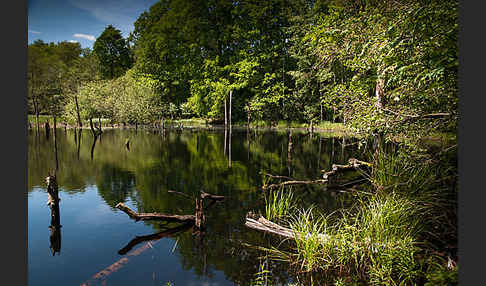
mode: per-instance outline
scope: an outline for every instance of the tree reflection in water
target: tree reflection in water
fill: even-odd
[[[344,163],[357,152],[355,144],[345,148],[341,142],[314,132],[312,141],[308,135],[298,133],[255,131],[254,137],[245,129],[241,130],[234,128],[225,141],[223,131],[162,130],[162,134],[129,130],[107,130],[103,132],[103,144],[92,144],[91,140],[81,140],[81,129],[75,137],[72,129],[58,134],[57,143],[59,150],[59,168],[63,170],[57,174],[61,190],[72,194],[85,191],[87,186],[96,185],[98,195],[115,211],[116,203],[130,201],[139,212],[158,212],[170,214],[188,214],[194,212],[194,203],[188,201],[187,197],[171,194],[169,190],[175,190],[192,197],[198,196],[201,190],[212,194],[226,196],[226,200],[213,206],[206,215],[204,232],[177,231],[169,236],[177,241],[176,253],[182,268],[186,270],[192,269],[198,276],[212,277],[214,271],[223,271],[228,280],[246,286],[260,270],[258,261],[265,253],[247,246],[251,245],[267,247],[281,243],[277,239],[246,228],[244,224],[246,213],[250,210],[263,212],[265,195],[261,190],[264,173],[287,174],[300,179],[318,178],[321,174],[319,167],[324,169],[334,163]],[[42,179],[54,166],[51,143],[29,135],[28,186],[30,192],[36,186],[43,186]],[[319,185],[295,191],[294,197],[303,207],[316,204],[331,211],[351,202],[351,198],[345,196],[334,198]],[[144,237],[135,238],[126,245],[120,245],[118,249],[121,254],[136,250],[139,242],[145,239],[161,239],[168,228],[156,222],[149,221],[144,223],[153,227],[154,234]],[[288,263],[269,260],[265,265],[272,274],[272,279],[283,282],[289,280]],[[60,229],[54,221],[51,233],[53,249],[60,250]],[[130,150],[128,153],[125,143],[128,138],[130,142]],[[342,152],[333,152],[341,144]],[[91,160],[92,148],[97,160]],[[36,153],[35,145],[42,151]],[[347,143],[355,139],[347,138]]]

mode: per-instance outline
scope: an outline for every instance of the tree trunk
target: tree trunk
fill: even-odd
[[[49,139],[50,133],[50,127],[48,122],[46,122],[45,125],[46,139]]]
[[[81,128],[77,131],[79,132],[78,135],[77,150],[77,157],[79,161],[80,158],[80,150],[81,138],[82,134],[82,130]]]
[[[251,115],[250,110],[250,106],[248,102],[247,106],[247,110],[248,108],[247,113],[247,129],[249,129],[250,123],[250,115],[251,117],[250,113]]]
[[[47,189],[46,190],[48,194],[48,203],[47,203],[50,208],[51,212],[51,225],[49,226],[50,232],[50,248],[53,255],[57,252],[60,253],[61,245],[60,221],[59,204],[58,187],[56,179],[56,174],[50,175],[46,178]]]
[[[36,122],[38,132],[40,130],[39,117],[39,113],[37,100],[35,97],[33,99],[35,112],[36,118]]]
[[[232,160],[231,156],[232,154],[231,147],[232,143],[231,145],[232,137],[232,128],[230,123],[229,133],[228,146],[229,144],[228,156],[229,158],[228,165],[230,169],[232,166]]]
[[[384,80],[380,78],[379,77],[376,83],[375,93],[376,99],[376,104],[378,108],[383,108],[384,104],[385,106],[384,89]]]
[[[227,140],[227,129],[225,124],[224,135],[224,155],[226,156]]]
[[[53,118],[53,122],[54,126],[53,125],[54,141],[55,159],[56,172],[57,172],[58,166],[58,156],[57,147],[57,143],[56,128],[57,130],[56,121],[56,117],[54,114]]]
[[[82,125],[82,124],[79,111],[79,107],[76,93],[74,96],[75,98],[76,111],[77,113],[78,127],[80,127],[81,129]]]
[[[225,98],[224,103],[224,117],[225,115],[224,124],[226,130],[227,127],[228,120],[227,115],[227,101]]]
[[[322,124],[323,120],[323,106],[321,101],[320,106],[320,121]]]
[[[232,106],[232,90],[230,90],[229,97],[229,124],[231,130],[232,122],[231,114]]]
[[[200,230],[202,227],[205,221],[205,217],[203,211],[203,200],[199,198],[198,197],[195,201],[195,227]]]
[[[96,137],[96,133],[94,128],[93,126],[92,119],[91,117],[89,118],[90,128],[94,137]]]

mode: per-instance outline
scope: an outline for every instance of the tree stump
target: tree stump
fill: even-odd
[[[203,211],[203,199],[199,198],[197,198],[195,202],[195,227],[198,229],[202,229],[202,227],[205,221],[205,217]]]
[[[61,229],[60,219],[59,202],[60,200],[58,194],[58,187],[55,175],[51,176],[49,175],[46,179],[47,186],[48,200],[48,204],[50,208],[51,212],[51,223],[49,227],[50,233],[50,247],[53,257],[56,253],[60,253],[61,245],[61,236],[60,227]]]

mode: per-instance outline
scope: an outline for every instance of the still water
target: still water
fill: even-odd
[[[321,170],[330,168],[333,163],[344,163],[351,157],[359,157],[363,151],[355,139],[331,136],[327,134],[293,132],[290,153],[288,131],[259,131],[233,130],[231,137],[220,130],[193,130],[157,132],[144,130],[106,130],[94,145],[92,132],[58,129],[56,134],[58,167],[57,180],[59,187],[61,228],[55,234],[50,227],[50,210],[48,206],[45,178],[57,166],[52,130],[48,139],[43,131],[37,136],[34,130],[29,132],[28,170],[28,285],[166,285],[168,281],[175,285],[249,285],[259,271],[265,254],[247,245],[269,246],[274,238],[244,227],[245,216],[248,211],[264,212],[264,193],[261,189],[266,173],[284,175],[299,179],[314,179],[319,177]],[[136,222],[114,206],[121,201],[137,212],[160,212],[168,214],[194,214],[194,199],[201,191],[226,196],[225,200],[209,206],[205,212],[206,220],[204,233],[194,233],[191,227],[185,227],[180,224],[149,221]],[[323,190],[325,186],[297,189],[294,194],[302,205],[314,204],[330,212],[342,206],[343,202],[335,193]],[[285,263],[273,261],[267,265],[274,280],[283,285],[293,280]],[[159,233],[156,239],[129,245],[133,238]],[[186,196],[167,191],[183,192]],[[124,145],[129,139],[129,149]]]

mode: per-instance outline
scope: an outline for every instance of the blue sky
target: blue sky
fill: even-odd
[[[42,39],[45,42],[76,41],[80,43],[83,48],[87,47],[92,48],[95,40],[103,31],[105,27],[111,24],[121,31],[123,36],[127,37],[129,32],[133,31],[133,24],[141,13],[149,9],[158,0],[28,0],[28,42],[29,44],[38,39]]]

